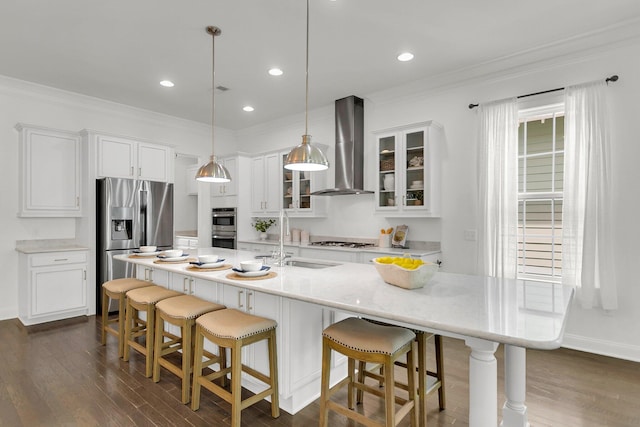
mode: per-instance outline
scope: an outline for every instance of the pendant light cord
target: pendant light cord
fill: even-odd
[[[309,0],[307,0],[306,21],[306,87],[305,110],[305,135],[309,134],[308,133],[308,109],[309,87]]]
[[[212,90],[211,101],[212,105],[211,114],[212,114],[211,121],[212,131],[211,129],[212,158],[215,154],[214,146],[215,118],[215,55],[215,37],[221,34],[220,28],[213,26],[207,27],[207,32],[212,35]]]

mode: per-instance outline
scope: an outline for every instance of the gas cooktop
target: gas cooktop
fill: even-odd
[[[343,242],[345,241],[318,241],[310,243],[310,245],[317,246],[337,247],[354,248],[364,248],[373,247],[376,245],[372,243]]]

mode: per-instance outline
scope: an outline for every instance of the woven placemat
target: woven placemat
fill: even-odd
[[[198,261],[194,258],[187,258],[187,259],[176,261],[167,261],[160,259],[155,260],[154,263],[157,264],[177,264],[193,262]]]
[[[221,266],[213,268],[201,268],[194,266],[191,265],[186,268],[186,270],[197,272],[205,272],[218,271],[227,270],[233,267],[232,266],[231,264],[225,264]]]
[[[152,256],[143,256],[136,254],[133,254],[129,255],[129,258],[149,259],[154,259],[152,258],[157,257],[157,254],[156,254]]]
[[[240,276],[234,272],[226,275],[227,279],[243,281],[269,279],[277,276],[277,273],[273,272],[270,272],[263,276],[251,277]]]

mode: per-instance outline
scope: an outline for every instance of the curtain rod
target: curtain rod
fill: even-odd
[[[562,88],[557,88],[528,94],[517,96],[517,99],[533,96],[560,91],[565,89],[565,87],[560,87]],[[611,82],[615,82],[619,79],[619,75],[612,75],[612,76],[605,79],[606,84],[607,83]],[[479,106],[479,104],[474,104],[472,103],[468,105],[469,110]]]

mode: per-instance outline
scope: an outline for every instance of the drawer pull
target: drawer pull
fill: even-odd
[[[60,258],[58,259],[54,259],[55,262],[69,261],[68,260],[67,258]]]

